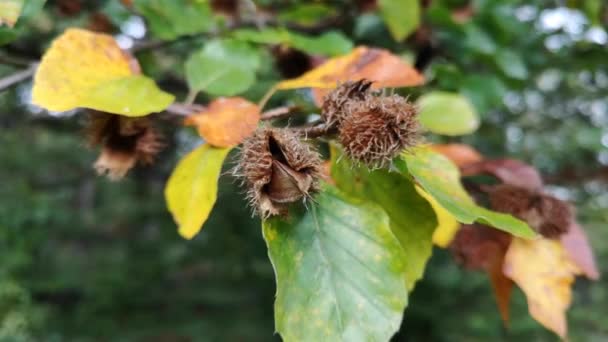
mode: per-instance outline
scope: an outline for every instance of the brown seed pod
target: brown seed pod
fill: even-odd
[[[416,118],[417,112],[415,106],[402,97],[397,95],[383,97],[370,96],[361,101],[349,101],[344,108],[345,116],[342,120],[339,132],[339,139],[344,148],[346,154],[353,160],[367,165],[373,168],[385,167],[400,153],[416,144],[419,136],[419,126]]]
[[[106,175],[113,180],[117,180],[121,178],[138,162],[142,164],[151,164],[158,153],[163,147],[162,138],[152,126],[149,118],[129,118],[95,111],[91,116],[87,130],[90,144],[94,146],[101,145],[103,150],[93,166],[100,175]]]
[[[339,125],[345,116],[344,110],[348,102],[353,100],[362,101],[371,96],[371,88],[372,82],[362,79],[361,80],[354,82],[349,81],[340,85],[324,97],[322,107],[321,115],[326,124],[330,126]]]
[[[301,142],[298,135],[288,129],[261,127],[253,135],[244,141],[241,152],[239,161],[234,173],[241,178],[247,187],[247,196],[251,204],[262,218],[287,213],[287,204],[295,202],[308,197],[318,190],[318,180],[321,173],[321,160],[318,154],[308,145]]]
[[[507,233],[479,225],[475,224],[473,225],[463,225],[458,231],[454,239],[450,245],[450,250],[458,263],[469,269],[486,270],[490,268],[497,262],[501,260],[506,252],[511,241],[511,236]]]
[[[494,210],[510,214],[525,221],[539,233],[548,238],[556,238],[567,232],[574,219],[574,213],[572,208],[569,204],[549,195],[519,187],[506,184],[501,184],[491,188],[489,195],[491,205]]]

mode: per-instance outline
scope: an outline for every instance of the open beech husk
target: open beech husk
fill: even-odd
[[[261,127],[253,135],[244,141],[235,174],[242,179],[247,188],[247,195],[251,205],[263,219],[273,215],[286,214],[288,204],[308,198],[318,190],[319,177],[321,173],[321,158],[309,145],[302,142],[297,134],[287,129]]]
[[[117,180],[123,177],[136,163],[151,164],[158,153],[163,147],[162,139],[158,132],[152,127],[151,121],[147,118],[129,118],[118,115],[96,112],[91,115],[90,123],[87,130],[90,144],[94,146],[98,145],[102,147],[100,155],[94,164],[94,168],[101,175],[106,175],[113,180]]]

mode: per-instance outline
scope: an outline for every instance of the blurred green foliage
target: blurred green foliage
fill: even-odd
[[[129,11],[116,0],[101,1],[49,0],[40,12],[43,1],[29,0],[15,30],[0,29],[0,45],[0,59],[38,60],[52,38],[70,26],[109,30],[125,47],[145,41],[171,40],[136,53],[145,74],[156,79],[163,89],[185,98],[187,91],[183,67],[191,53],[215,49],[212,39],[231,38],[256,51],[260,64],[243,96],[257,101],[281,75],[295,75],[312,66],[306,54],[332,55],[361,44],[385,47],[417,64],[429,81],[424,88],[399,91],[414,98],[435,90],[459,93],[471,100],[481,119],[480,130],[465,137],[427,137],[432,141],[465,142],[494,157],[506,155],[529,162],[542,170],[553,193],[576,204],[580,221],[589,233],[602,273],[608,272],[608,175],[608,67],[607,6],[600,1],[436,0],[421,6],[421,27],[401,43],[394,39],[378,11],[366,11],[372,1],[344,2],[258,1],[259,7],[279,13],[277,29],[234,31],[220,15],[211,21],[171,20],[171,16],[211,16],[208,5],[188,5],[188,12],[169,11],[182,2],[137,0]],[[274,277],[257,219],[251,219],[240,189],[231,177],[222,177],[217,205],[202,233],[190,242],[180,238],[163,202],[163,185],[178,159],[198,143],[194,132],[172,129],[179,121],[160,116],[169,146],[152,168],[138,168],[118,184],[95,176],[91,165],[97,154],[84,145],[82,115],[47,113],[29,104],[31,83],[25,82],[0,94],[0,341],[266,341],[275,339],[273,321]],[[515,292],[510,329],[503,328],[485,275],[460,269],[445,250],[435,250],[423,280],[416,285],[395,341],[557,340],[529,317],[523,293]],[[569,316],[571,341],[606,341],[608,337],[608,281],[593,283],[579,278]],[[308,91],[277,93],[269,105],[296,104],[311,109]],[[0,79],[24,67],[18,63],[0,64]],[[244,19],[256,19],[255,6],[245,6],[239,11]],[[279,43],[302,51],[288,50],[268,45]],[[199,103],[208,100],[204,93],[198,96]]]

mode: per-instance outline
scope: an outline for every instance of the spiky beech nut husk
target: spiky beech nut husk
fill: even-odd
[[[339,139],[344,148],[345,153],[353,160],[364,164],[372,168],[386,167],[399,153],[415,145],[419,136],[419,126],[417,118],[417,110],[415,106],[404,98],[398,95],[382,97],[371,96],[361,101],[349,101],[344,108],[346,114],[339,129]]]
[[[568,231],[574,219],[574,214],[573,209],[569,204],[554,197],[546,194],[506,184],[493,186],[489,193],[490,202],[493,209],[500,212],[508,213],[527,222],[531,227],[544,236],[548,238],[556,238]]]
[[[506,252],[511,241],[511,236],[507,233],[476,224],[472,225],[464,225],[459,229],[450,245],[450,250],[456,261],[465,267],[471,269],[483,270],[492,267],[495,263],[500,262]]]
[[[242,178],[247,188],[247,196],[251,205],[263,219],[276,214],[287,214],[287,205],[309,197],[318,190],[318,183],[322,168],[322,162],[318,153],[311,148],[311,146],[302,142],[299,135],[287,129],[261,127],[250,137],[243,142],[239,160],[234,174]]]
[[[371,88],[372,82],[364,79],[357,81],[349,81],[342,84],[337,87],[325,96],[323,100],[321,116],[325,123],[330,126],[339,125],[345,116],[345,107],[348,102],[353,100],[362,101],[371,95]]]
[[[99,175],[106,175],[113,180],[117,180],[123,177],[136,163],[151,164],[158,153],[164,146],[161,135],[154,129],[149,118],[129,118],[117,115],[100,112],[95,112],[90,115],[89,124],[87,128],[90,146],[102,146],[101,154],[93,165]]]

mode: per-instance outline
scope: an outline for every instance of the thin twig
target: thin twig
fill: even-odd
[[[1,92],[14,85],[26,80],[30,78],[34,75],[38,65],[37,63],[33,64],[28,68],[14,73],[1,79],[0,80],[0,92]]]
[[[177,102],[170,105],[165,111],[168,113],[181,116],[189,116],[194,114],[205,110],[204,106],[196,104],[186,104]]]
[[[318,125],[312,126],[295,127],[290,129],[293,131],[300,134],[306,138],[315,138],[327,135],[333,133],[334,129],[332,126],[327,125],[323,123]]]
[[[297,109],[297,106],[282,106],[284,107],[279,107],[263,112],[260,117],[260,120],[264,121],[269,120],[277,119],[291,116],[292,115],[294,110]]]

